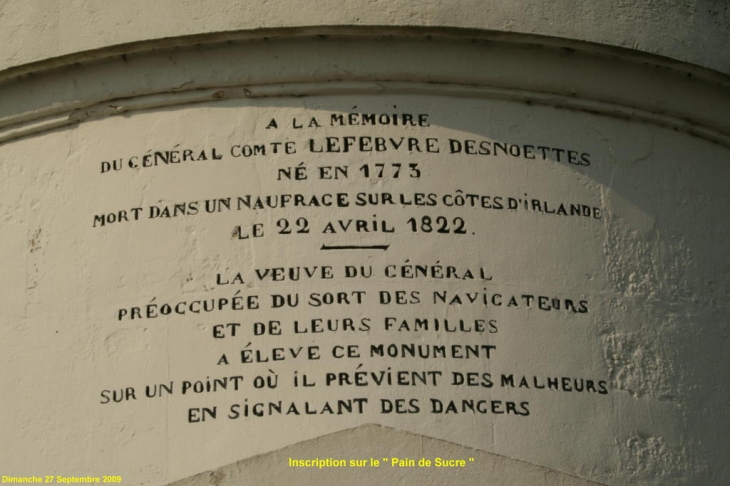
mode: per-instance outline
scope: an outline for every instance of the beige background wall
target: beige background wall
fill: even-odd
[[[728,194],[730,147],[727,8],[719,2],[584,3],[578,10],[567,2],[546,7],[543,2],[271,4],[215,2],[215,7],[183,2],[117,6],[78,2],[27,4],[4,2],[2,8],[0,111],[0,286],[0,431],[0,477],[52,477],[55,483],[88,476],[131,484],[349,483],[563,485],[723,486],[729,482],[727,387],[730,285]],[[345,468],[297,468],[289,460],[345,459]],[[417,467],[419,459],[464,459],[462,468]],[[403,344],[430,351],[430,358],[402,356]],[[285,413],[244,414],[281,401]],[[394,457],[414,459],[417,466],[393,467]],[[400,356],[377,356],[380,344]],[[280,306],[282,294],[299,303]],[[427,270],[414,279],[412,264]]]
[[[513,33],[562,38],[639,50],[705,66],[725,72],[730,71],[730,54],[726,48],[730,40],[728,29],[730,15],[727,4],[721,0],[650,0],[642,2],[593,0],[577,3],[568,1],[546,2],[535,0],[499,1],[461,1],[453,2],[397,0],[387,2],[354,0],[321,2],[287,1],[248,1],[223,0],[209,3],[183,0],[108,2],[90,2],[86,0],[17,2],[7,0],[0,5],[3,28],[0,32],[2,69],[55,57],[122,44],[192,35],[288,27],[345,26],[387,26],[450,27],[476,29],[494,34]]]

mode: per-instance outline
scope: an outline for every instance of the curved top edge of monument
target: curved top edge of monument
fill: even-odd
[[[492,33],[526,34],[533,38],[556,38],[635,50],[660,56],[730,74],[730,4],[724,0],[651,0],[644,2],[624,2],[617,0],[588,0],[578,3],[567,0],[548,2],[536,0],[324,0],[314,3],[301,0],[221,0],[211,1],[173,0],[110,2],[99,4],[85,0],[70,0],[62,2],[0,2],[0,72],[80,53],[142,42],[148,43],[165,39],[224,33],[299,27],[418,27],[462,29]]]

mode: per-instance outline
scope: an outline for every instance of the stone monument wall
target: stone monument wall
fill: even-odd
[[[115,6],[76,1],[40,6],[6,2],[0,6],[0,220],[2,224],[0,356],[0,474],[3,482],[114,482],[126,484],[420,484],[722,486],[730,483],[728,387],[722,381],[729,367],[730,241],[730,65],[728,9],[722,2],[587,2],[577,9],[572,2],[409,2],[367,2],[127,2]]]

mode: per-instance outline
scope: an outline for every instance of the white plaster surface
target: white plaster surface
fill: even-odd
[[[511,101],[431,95],[359,95],[221,100],[99,119],[1,145],[4,274],[2,341],[3,475],[121,476],[130,484],[164,484],[336,431],[372,423],[448,441],[609,485],[724,485],[727,481],[727,389],[716,384],[718,370],[727,369],[728,264],[726,210],[727,148],[649,124]],[[371,357],[370,345],[440,345],[486,345],[477,357],[421,358]],[[238,208],[237,197],[300,194],[307,197],[341,193],[349,207]],[[433,372],[438,383],[376,385],[371,374],[361,375],[367,386],[325,384],[326,373]],[[332,114],[424,114],[428,126],[331,126]],[[269,267],[331,267],[333,278],[274,281],[256,275]],[[413,328],[416,318],[486,326],[484,332],[386,329],[388,317]],[[144,155],[158,151],[203,151],[212,159],[214,147],[221,158],[144,167]],[[450,154],[451,140],[510,144],[513,155]],[[410,264],[455,266],[457,275],[406,278],[384,272]],[[387,151],[369,151],[374,139],[345,153],[319,153],[330,136],[341,150],[347,136],[383,137]],[[203,381],[242,375],[240,387],[182,394],[184,382]],[[293,403],[301,415],[243,416],[244,406],[281,400],[286,411]],[[357,330],[296,334],[315,319],[352,319]],[[413,231],[408,219],[447,217],[449,233]],[[464,193],[490,197],[475,207],[448,207],[446,198]],[[352,232],[351,219],[386,221],[389,232]],[[221,311],[195,313],[189,302],[226,298]],[[348,165],[347,179],[321,179],[318,166]],[[255,336],[255,322],[281,321],[282,335]],[[346,292],[351,304],[317,305],[318,294]],[[296,229],[299,217],[309,221],[308,234],[278,234],[284,218]],[[298,294],[301,303],[289,309],[273,308],[273,295]],[[336,413],[336,400],[367,399],[361,411]],[[241,323],[237,336],[214,339],[214,325]],[[589,216],[549,214],[561,205],[586,205]],[[321,358],[292,357],[289,347],[316,346]],[[108,391],[134,388],[136,398],[107,403]],[[307,180],[285,180],[278,169],[305,167]],[[323,250],[321,245],[388,245],[388,249]],[[204,202],[230,198],[233,209],[208,213]],[[264,144],[268,153],[240,158],[241,145]],[[256,297],[258,308],[232,309],[235,296]],[[346,278],[347,266],[372,268],[372,278]],[[145,389],[172,383],[172,394],[147,399]],[[124,210],[131,221],[101,223],[94,218]],[[256,376],[279,378],[276,390],[255,388]],[[244,349],[260,350],[269,362],[245,363]],[[385,175],[364,177],[362,165],[385,164]],[[402,292],[403,305],[381,301],[380,292]],[[394,148],[401,136],[417,139],[420,148]],[[455,373],[473,373],[473,386],[453,383]],[[291,143],[293,154],[272,153],[272,142]],[[294,373],[318,383],[313,387],[293,387]],[[473,400],[484,413],[462,412],[462,400]],[[345,345],[360,356],[334,357],[335,347]],[[216,418],[194,423],[204,407],[216,410]],[[372,195],[377,205],[356,206],[358,194]],[[455,402],[456,411],[439,410],[432,399]],[[243,239],[255,224],[262,225],[264,237]],[[401,414],[384,407],[382,400],[401,400]],[[183,203],[187,215],[157,217]],[[272,362],[273,348],[284,348],[285,360]],[[536,146],[558,148],[543,159]],[[448,294],[448,303],[434,302],[434,292]],[[392,195],[396,204],[381,205],[383,193]],[[184,301],[180,313],[161,310]],[[502,375],[515,375],[515,386],[502,382]],[[558,389],[537,389],[556,378]],[[102,173],[115,159],[121,169]],[[306,401],[317,414],[303,413]],[[398,178],[391,164],[402,164]]]
[[[728,389],[721,380],[729,368],[730,204],[728,9],[723,2],[530,2],[263,2],[70,2],[0,2],[0,276],[0,477],[121,478],[122,484],[343,484],[463,484],[558,485],[725,486],[730,482]],[[300,457],[474,457],[473,464],[446,473],[429,469],[303,470],[286,465],[293,453]],[[449,358],[373,357],[371,345],[441,347]],[[246,208],[240,199],[301,194],[300,205]],[[415,124],[362,123],[362,114],[412,116]],[[247,417],[279,400],[287,413]],[[281,335],[256,334],[269,320],[280,323]],[[300,298],[291,308],[274,305],[275,294]],[[359,123],[333,123],[332,116],[350,116]],[[413,264],[432,274],[412,279]],[[467,346],[478,347],[478,357],[463,358]],[[339,303],[318,300],[342,292]],[[200,312],[203,300],[221,308]],[[299,280],[288,279],[288,269],[299,269]],[[275,390],[259,384],[277,377]]]
[[[243,2],[232,0],[201,1],[183,0],[129,0],[124,2],[79,0],[54,1],[50,0],[21,1],[5,0],[0,3],[0,70],[52,58],[122,44],[163,39],[173,39],[184,36],[267,29],[330,26],[399,26],[476,29],[486,31],[544,36],[589,42],[643,51],[711,68],[726,73],[730,72],[730,28],[730,11],[725,0],[653,0],[640,2],[623,0],[558,1],[526,0],[461,0],[457,1],[375,0],[328,0],[315,3],[301,0],[254,0]]]
[[[437,440],[373,425],[364,426],[332,434],[200,474],[172,484],[178,486],[260,484],[339,484],[358,485],[381,484],[427,485],[463,485],[488,484],[492,486],[532,485],[551,486],[599,486],[599,484],[515,460]],[[288,464],[290,459],[307,460],[315,449],[324,460],[353,456],[355,462],[351,468],[349,458],[346,462],[348,467],[306,468],[295,467],[281,468],[281,464]],[[466,464],[454,467],[435,466],[437,457],[442,463],[456,457],[465,459]],[[376,468],[371,466],[373,460],[381,461],[382,466]],[[413,460],[416,466],[410,466],[409,460]]]

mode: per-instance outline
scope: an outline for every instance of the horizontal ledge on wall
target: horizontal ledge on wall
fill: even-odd
[[[302,35],[273,38],[211,42],[172,48],[162,42],[159,49],[139,51],[72,64],[27,74],[0,85],[0,143],[89,120],[126,113],[227,99],[391,93],[500,99],[575,110],[655,124],[690,134],[728,146],[730,142],[730,84],[723,75],[683,64],[686,70],[654,64],[655,56],[605,49],[586,44],[584,51],[551,44],[558,41],[544,38],[547,44],[529,44],[524,37],[502,34],[500,40],[450,36],[413,36],[414,29],[380,29],[393,35]]]
[[[208,33],[139,41],[86,50],[11,67],[0,71],[0,84],[21,76],[42,74],[47,71],[70,65],[97,61],[113,57],[138,54],[169,49],[184,49],[198,46],[225,43],[232,43],[316,37],[331,37],[375,38],[385,36],[430,40],[460,40],[542,46],[614,57],[676,70],[730,86],[730,73],[716,70],[654,53],[612,45],[563,37],[496,30],[443,26],[334,25],[312,25],[293,27],[273,27]]]
[[[289,83],[216,88],[164,93],[127,98],[110,100],[83,107],[54,107],[54,114],[38,112],[37,117],[25,116],[26,120],[15,120],[16,123],[0,123],[0,143],[56,129],[68,127],[87,121],[146,110],[163,109],[201,103],[209,103],[222,100],[290,97],[368,95],[387,94],[424,95],[510,101],[579,111],[657,125],[695,136],[730,147],[730,134],[680,118],[651,112],[635,107],[546,93],[497,87],[460,85],[456,84],[382,81],[378,82],[339,82]]]

